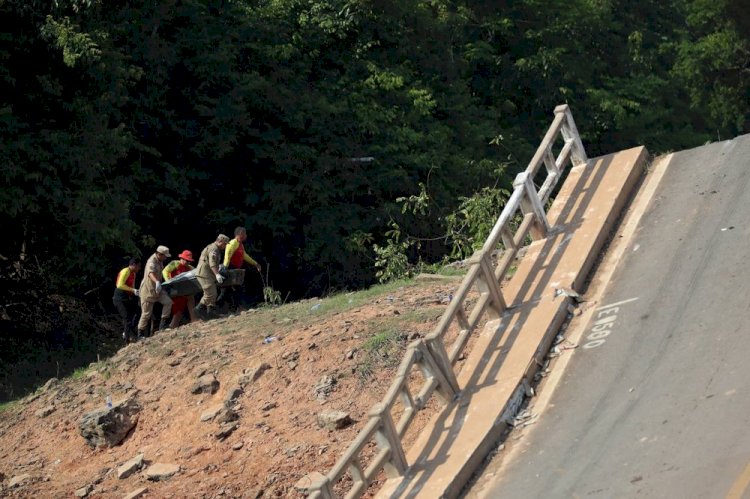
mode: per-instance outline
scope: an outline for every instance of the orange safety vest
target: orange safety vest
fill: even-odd
[[[229,268],[241,268],[243,264],[244,256],[244,245],[241,243],[239,243],[238,247],[232,255],[230,261]]]
[[[173,270],[168,274],[170,279],[182,273],[189,271],[193,269],[193,267],[189,265],[184,265],[180,263],[179,263],[174,270]]]
[[[118,273],[115,284],[117,289],[121,284],[123,279],[126,286],[130,288],[134,288],[136,273],[131,271],[130,267],[125,267]],[[126,291],[128,292],[132,294],[132,291]]]

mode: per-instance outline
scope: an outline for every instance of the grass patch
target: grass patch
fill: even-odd
[[[376,369],[392,367],[396,366],[401,360],[403,347],[400,333],[395,329],[387,329],[372,336],[363,343],[362,349],[365,354],[365,358],[357,365],[357,371],[362,383],[372,376]]]
[[[365,290],[353,292],[338,292],[322,298],[290,303],[275,307],[259,307],[249,319],[253,324],[253,329],[266,331],[265,335],[274,335],[286,333],[302,325],[312,324],[318,321],[320,317],[357,308],[379,297],[404,288],[414,287],[418,285],[414,280],[398,280],[390,283],[375,285]]]
[[[160,342],[154,341],[147,341],[149,340],[144,341],[144,346],[145,350],[150,356],[155,357],[166,357],[173,353],[172,349],[167,345],[165,347],[166,338],[162,338]]]
[[[4,414],[14,409],[18,406],[19,402],[16,400],[12,400],[14,401],[9,401],[0,403],[0,415]]]
[[[382,284],[374,285],[367,289],[352,292],[342,291],[320,298],[288,303],[275,307],[262,306],[242,315],[242,319],[247,325],[242,327],[243,335],[256,338],[259,343],[266,336],[284,337],[306,326],[311,326],[332,315],[346,312],[374,304],[378,300],[386,300],[390,296],[425,285],[421,280],[403,279]],[[363,378],[369,377],[376,369],[400,362],[404,347],[403,334],[416,324],[439,319],[443,308],[428,306],[420,307],[414,310],[405,310],[398,306],[400,314],[396,314],[369,318],[367,322],[359,325],[359,333],[366,339],[366,344],[359,349],[368,357],[361,362],[360,373]],[[247,351],[256,350],[255,342],[251,340],[252,348]],[[398,348],[385,348],[391,344],[398,345]],[[461,274],[464,270],[452,271]],[[386,302],[382,306],[388,306],[390,302]]]
[[[335,294],[326,299],[330,301],[330,306],[338,311],[339,307],[342,310],[359,307],[373,298],[399,290],[416,286],[416,282],[412,279],[402,279],[383,284],[375,285],[365,290],[354,292],[345,292]]]
[[[229,327],[225,325],[218,333],[220,336],[235,335],[233,334],[240,330],[240,328],[238,327]]]
[[[439,269],[436,273],[440,275],[452,277],[460,276],[464,276],[467,272],[467,268],[461,268],[453,266],[444,266]]]
[[[418,269],[419,273],[430,274],[451,277],[462,276],[467,273],[469,266],[467,265],[462,266],[450,265],[443,263],[425,264],[420,264]]]
[[[405,311],[391,318],[396,324],[405,322],[409,323],[418,324],[426,322],[439,320],[447,306],[438,306],[436,305],[431,307],[423,307]]]
[[[88,371],[88,367],[79,367],[78,369],[77,367],[69,377],[70,379],[77,380],[81,379],[85,377]]]
[[[103,380],[109,380],[112,376],[113,364],[108,360],[102,362],[100,366],[99,365],[98,370]]]
[[[384,331],[376,334],[370,338],[363,344],[362,349],[371,354],[387,354],[391,346],[396,340],[396,332],[392,330]]]

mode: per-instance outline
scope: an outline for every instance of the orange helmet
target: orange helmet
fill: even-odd
[[[184,259],[189,262],[193,262],[193,257],[192,252],[188,250],[184,250],[183,252],[178,255],[178,258]]]

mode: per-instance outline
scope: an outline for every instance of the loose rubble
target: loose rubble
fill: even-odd
[[[143,465],[144,461],[144,454],[138,454],[137,456],[121,465],[121,466],[117,468],[117,475],[118,479],[124,479],[130,476],[137,471],[140,470]]]
[[[318,424],[321,428],[325,428],[331,430],[338,430],[344,428],[353,422],[348,412],[331,410],[329,411],[324,411],[318,414],[317,419]]]
[[[213,374],[205,374],[198,378],[198,379],[193,385],[191,389],[191,394],[198,394],[205,393],[212,394],[217,392],[219,388],[220,384],[219,382]]]
[[[155,463],[148,467],[145,473],[146,478],[153,481],[160,481],[169,479],[180,471],[180,466],[175,464],[161,463]]]

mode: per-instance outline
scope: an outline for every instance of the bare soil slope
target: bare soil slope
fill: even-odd
[[[368,409],[383,397],[408,342],[432,331],[460,281],[456,280],[418,280],[320,300],[308,300],[279,307],[246,311],[238,315],[184,326],[122,348],[115,357],[97,363],[67,379],[50,382],[34,394],[0,411],[0,497],[71,497],[82,488],[92,497],[121,497],[146,486],[146,497],[299,497],[294,483],[311,471],[327,472],[366,422]],[[85,413],[105,406],[108,395],[114,402],[134,396],[142,407],[137,425],[121,443],[111,448],[92,449],[81,436],[78,423]],[[201,421],[201,414],[221,404],[238,384],[238,378],[265,363],[270,367],[246,385],[237,400],[238,427],[225,438],[216,438],[221,425],[216,421]],[[354,422],[341,430],[321,429],[316,417],[324,410],[346,411]],[[148,480],[144,470],[152,463],[179,465],[179,473],[163,481]],[[220,385],[217,392],[193,394],[191,388],[203,373],[214,373]],[[117,468],[140,453],[144,455],[145,467],[127,478],[118,478]],[[422,419],[439,405],[434,399]],[[416,433],[422,423],[413,424]]]

